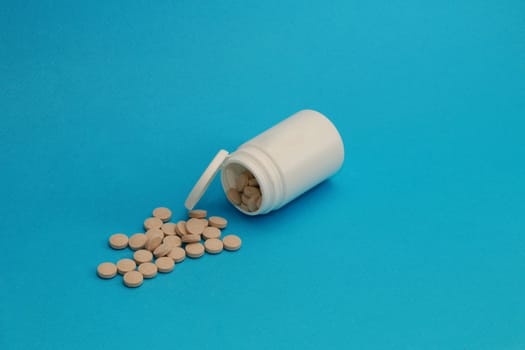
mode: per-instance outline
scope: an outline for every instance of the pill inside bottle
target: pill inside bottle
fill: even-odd
[[[262,202],[262,193],[257,180],[251,171],[238,164],[233,164],[227,168],[224,175],[227,187],[226,194],[227,199],[235,206],[245,212],[257,212]]]

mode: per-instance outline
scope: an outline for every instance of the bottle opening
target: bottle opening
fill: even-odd
[[[248,214],[254,214],[259,211],[263,198],[259,183],[257,179],[250,170],[237,163],[229,163],[223,170],[223,183],[228,200],[235,206],[242,211]]]

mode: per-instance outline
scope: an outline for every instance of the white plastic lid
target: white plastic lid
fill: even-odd
[[[228,156],[230,154],[225,150],[220,150],[213,159],[194,186],[187,198],[185,202],[185,206],[187,210],[191,210],[195,207],[198,202],[202,197],[213,180],[217,174],[217,173]]]

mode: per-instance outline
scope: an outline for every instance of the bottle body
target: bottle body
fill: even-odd
[[[248,170],[256,180],[260,189],[261,200],[257,210],[248,212],[236,206],[242,211],[250,215],[264,214],[281,207],[326,179],[338,171],[342,165],[344,158],[344,147],[340,134],[330,120],[320,113],[312,110],[304,110],[295,114],[243,144],[229,156],[222,166],[221,180],[225,192],[236,186],[239,175]]]

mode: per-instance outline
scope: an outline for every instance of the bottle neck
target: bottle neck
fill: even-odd
[[[256,212],[246,212],[246,214],[251,215],[265,214],[281,206],[285,197],[285,193],[284,182],[280,173],[273,160],[264,152],[252,145],[245,144],[230,155],[230,157],[225,162],[222,168],[226,169],[229,165],[236,164],[250,171],[258,181],[261,192],[262,201],[260,206]],[[223,176],[223,187],[226,187],[225,180]]]

